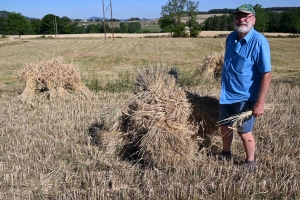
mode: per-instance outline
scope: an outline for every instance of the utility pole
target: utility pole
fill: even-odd
[[[55,30],[56,34],[55,37],[57,38],[58,37],[58,33],[57,26],[56,15],[55,18]]]
[[[111,23],[112,35],[113,41],[114,39],[114,28],[113,24],[112,9],[112,1],[110,0],[110,6],[109,4],[111,15],[111,21],[110,19]],[[105,18],[105,13],[108,9],[108,6],[105,11],[105,9],[104,0],[102,0],[103,6],[103,19],[104,27],[105,41],[106,39],[106,33]]]
[[[113,41],[114,39],[114,28],[113,24],[112,11],[112,5],[111,0],[110,0],[110,4],[111,14],[111,23],[112,35]]]
[[[56,28],[55,24],[55,20],[53,19],[54,32],[55,37],[56,39],[56,29],[55,26]]]
[[[106,32],[105,19],[105,11],[104,4],[104,0],[102,0],[103,6],[103,21],[104,29],[105,41],[106,39]]]
[[[55,32],[54,35],[55,33],[55,37],[56,39],[58,34],[57,27],[56,15],[54,20],[53,18],[54,32]]]

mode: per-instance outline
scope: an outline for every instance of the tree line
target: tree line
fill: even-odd
[[[141,28],[141,22],[120,22],[120,26],[112,29],[109,23],[104,23],[103,21],[90,24],[86,24],[79,25],[79,21],[74,21],[66,17],[61,17],[50,14],[45,15],[42,19],[28,19],[20,13],[13,12],[8,14],[6,18],[0,16],[0,34],[5,35],[19,35],[19,36],[28,34],[32,35],[41,34],[53,34],[57,33],[62,34],[74,34],[97,33],[104,33],[105,30],[108,33],[114,31],[114,33],[133,33],[138,32]]]
[[[237,10],[235,9],[226,8],[222,9],[212,9],[206,12],[199,12],[199,14],[232,14]],[[265,8],[264,7],[265,11],[282,12],[283,11],[293,9],[298,7],[272,7],[270,8]],[[299,6],[298,8],[300,8]]]
[[[41,20],[35,19],[28,20],[20,13],[13,12],[8,14],[7,18],[5,18],[0,16],[0,33],[3,35],[12,35],[39,34],[72,34],[95,33],[113,32],[116,33],[137,33],[141,28],[141,22],[120,22],[120,26],[116,27],[112,30],[111,26],[107,23],[102,22],[84,25],[80,25],[77,20],[73,21],[67,17],[59,17],[52,14],[45,15]],[[196,16],[199,11],[197,9],[200,2],[194,2],[190,0],[169,0],[165,6],[162,6],[162,16],[159,20],[159,25],[163,32],[170,32],[174,36],[182,37],[187,36],[186,27],[189,27],[190,36],[197,37],[201,29],[200,25],[196,20]],[[141,20],[138,18],[130,18],[136,20]],[[182,22],[183,18],[185,18],[185,22]]]
[[[279,9],[274,8],[267,8],[269,9],[262,8],[262,6],[257,3],[254,7],[256,14],[256,20],[255,29],[261,32],[277,32],[290,33],[294,33],[298,34],[300,30],[300,7],[296,7],[287,9],[281,9],[282,11],[278,11]],[[223,14],[225,15],[217,16],[215,15],[205,20],[202,25],[202,30],[209,31],[229,31],[234,30],[234,26],[233,22],[234,16],[231,14]]]
[[[166,32],[170,32],[175,34],[172,36],[178,36],[182,37],[186,35],[185,27],[189,27],[190,37],[197,37],[201,30],[210,31],[230,31],[234,30],[234,18],[233,14],[237,9],[214,9],[209,11],[208,13],[213,13],[224,14],[219,16],[215,15],[205,20],[201,25],[196,20],[196,18],[199,13],[198,9],[199,2],[194,2],[190,0],[169,0],[165,6],[162,6],[162,16],[159,20],[160,28]],[[272,32],[299,33],[300,29],[300,7],[286,7],[262,8],[262,5],[258,4],[253,6],[256,12],[256,19],[255,30],[262,32]]]
[[[112,28],[109,24],[102,21],[97,21],[94,23],[80,24],[80,20],[72,20],[67,17],[59,17],[52,14],[47,14],[41,19],[28,19],[19,13],[12,13],[4,12],[5,16],[0,16],[0,34],[5,35],[20,35],[18,36],[29,34],[53,34],[57,33],[62,34],[76,34],[112,32],[117,33],[137,33],[141,28],[141,23],[138,22],[139,18],[130,18],[138,21],[136,22],[128,22],[130,21],[120,22],[119,26]],[[207,12],[210,13],[225,13],[220,16],[215,15],[210,17],[200,24],[197,20],[199,2],[195,2],[190,0],[168,0],[167,4],[162,7],[161,16],[158,22],[160,29],[164,32],[170,32],[175,37],[198,37],[200,30],[213,31],[229,31],[234,30],[233,17],[234,9],[214,9]],[[256,22],[255,29],[261,32],[278,32],[299,33],[300,29],[300,7],[286,7],[264,8],[259,4],[255,4],[254,8],[256,12]]]

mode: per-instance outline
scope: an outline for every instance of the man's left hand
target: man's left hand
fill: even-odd
[[[260,116],[264,113],[264,105],[265,104],[256,102],[253,107],[252,110],[252,115],[256,118]]]

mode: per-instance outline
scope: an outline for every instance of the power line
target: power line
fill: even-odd
[[[134,13],[140,13],[144,15],[150,15],[152,16],[156,14],[148,10],[143,8],[136,5],[123,0],[115,0],[116,3],[122,7],[126,9],[126,8],[134,11]]]
[[[122,5],[126,5],[126,6],[134,9],[140,11],[144,12],[142,13],[147,12],[148,14],[152,14],[152,12],[148,11],[150,10],[145,9],[142,7],[140,7],[136,5],[126,1],[123,0],[120,2],[124,4]],[[117,2],[119,1],[117,0],[116,0]]]

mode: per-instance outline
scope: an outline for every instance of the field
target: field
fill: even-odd
[[[159,27],[158,23],[158,19],[154,19],[152,20],[148,20],[136,21],[141,23],[142,27],[139,33],[144,33],[142,32],[146,31],[150,33],[158,33],[162,30]],[[197,15],[196,19],[199,23],[203,23],[206,19],[215,15],[209,14],[204,14],[200,15]],[[97,24],[101,22],[97,21],[94,21],[96,22],[90,21],[88,22],[79,22],[78,24],[79,26],[93,24]],[[120,22],[113,22],[113,26],[116,27],[120,27]],[[182,21],[185,22],[188,20],[185,16]],[[111,23],[110,20],[107,20],[106,23],[108,23],[111,27]],[[216,16],[220,16],[224,14],[215,14]]]
[[[148,31],[150,33],[160,33],[161,31],[161,30],[158,25],[146,25],[142,26],[141,30],[139,32],[143,33],[144,31]]]
[[[300,38],[269,38],[272,55],[273,79],[267,102],[277,106],[272,110],[268,110],[256,122],[254,133],[257,143],[257,157],[258,169],[254,172],[248,173],[241,167],[244,157],[243,146],[237,134],[233,142],[233,162],[221,162],[214,158],[221,149],[221,139],[218,135],[213,137],[210,145],[201,148],[198,153],[199,158],[196,166],[190,167],[163,168],[149,167],[123,159],[114,153],[113,134],[107,130],[109,117],[114,116],[125,102],[134,95],[133,86],[136,74],[141,68],[158,65],[177,68],[180,78],[180,86],[187,91],[203,96],[207,95],[213,98],[218,98],[220,84],[218,79],[198,76],[197,72],[203,64],[204,58],[214,52],[223,53],[225,38],[161,38],[125,37],[105,40],[101,37],[38,39],[30,38],[19,40],[0,39],[0,104],[1,108],[0,119],[0,199],[300,199],[299,179],[300,147],[300,75],[299,60]],[[70,98],[38,99],[32,102],[20,102],[19,97],[26,85],[17,78],[25,64],[53,58],[61,55],[64,61],[78,66],[83,83],[93,91],[93,95],[90,99],[75,95]]]

